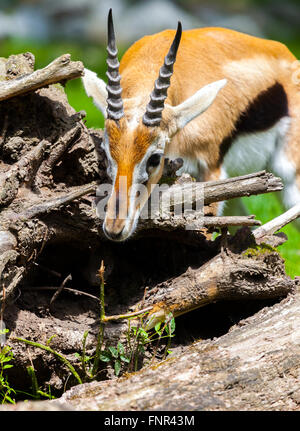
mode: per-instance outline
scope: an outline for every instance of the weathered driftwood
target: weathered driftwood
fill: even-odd
[[[190,268],[179,276],[170,278],[139,294],[140,301],[134,302],[135,296],[129,295],[131,299],[120,308],[119,297],[125,297],[121,286],[117,286],[115,304],[111,296],[113,287],[108,280],[106,287],[108,309],[106,315],[132,313],[146,309],[149,313],[144,319],[147,329],[153,327],[158,321],[162,321],[170,312],[176,317],[212,303],[220,301],[243,301],[248,304],[252,301],[273,300],[284,297],[297,290],[297,283],[286,276],[283,261],[275,250],[265,245],[257,246],[247,228],[238,232],[234,238],[223,237],[223,251],[202,265],[195,268]],[[28,285],[27,289],[21,289],[21,305],[7,305],[4,316],[4,321],[11,330],[9,343],[13,347],[18,368],[24,370],[30,361],[34,361],[37,376],[47,375],[46,386],[49,382],[57,390],[61,391],[68,376],[68,371],[58,363],[48,354],[36,348],[32,348],[29,355],[25,344],[13,342],[14,337],[20,337],[38,341],[44,345],[53,335],[57,335],[51,342],[51,347],[60,352],[77,368],[80,364],[73,353],[81,352],[83,334],[88,329],[89,335],[86,348],[89,355],[94,353],[97,337],[99,313],[99,302],[95,296],[81,295],[79,302],[74,296],[76,292],[66,289],[64,297],[59,296],[51,307],[50,304],[54,289],[51,285],[50,296],[46,294],[47,286],[33,287],[31,290]],[[111,323],[108,318],[105,328],[105,345],[114,346],[120,340],[126,345],[128,326],[126,319]],[[128,290],[130,280],[126,279],[123,290]],[[130,321],[132,326],[138,324],[138,319]],[[22,301],[31,305],[22,307]],[[88,314],[81,312],[79,310],[88,310]],[[126,260],[126,254],[121,257]],[[39,312],[35,312],[36,306]],[[76,314],[76,320],[72,317]]]
[[[65,54],[55,60],[44,68],[25,75],[16,79],[0,81],[0,101],[4,100],[31,92],[49,85],[62,82],[82,76],[84,68],[82,62],[72,62],[69,54]],[[9,61],[7,67],[8,72],[12,65],[12,61]],[[35,60],[29,57],[32,64]]]

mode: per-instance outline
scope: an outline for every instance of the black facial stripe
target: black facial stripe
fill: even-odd
[[[120,206],[120,199],[118,195],[116,198],[115,208],[116,210],[116,218],[120,217],[119,216]]]
[[[280,119],[288,115],[288,100],[287,95],[282,85],[277,82],[266,90],[260,93],[248,107],[240,116],[235,125],[235,129],[232,134],[224,139],[220,146],[219,160],[219,164],[221,164],[233,141],[235,139],[240,135],[244,133],[249,133],[261,132],[269,129],[275,125]]]
[[[151,155],[147,162],[147,170],[150,166],[151,168],[155,168],[159,165],[161,158],[161,154],[155,153]]]

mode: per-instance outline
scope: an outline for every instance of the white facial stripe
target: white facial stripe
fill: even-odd
[[[108,164],[107,168],[107,172],[110,178],[112,179],[112,180],[114,184],[117,172],[117,164],[113,158],[112,157],[110,151],[108,133],[107,135],[106,129],[104,133],[104,138],[102,142],[101,147],[105,152],[106,154]]]
[[[157,143],[153,143],[148,149],[140,163],[137,164],[134,169],[130,200],[129,198],[128,203],[129,206],[128,211],[128,216],[124,227],[123,234],[127,236],[127,234],[133,232],[137,225],[142,208],[140,207],[136,210],[137,204],[137,198],[140,202],[140,199],[136,195],[136,191],[139,185],[144,182],[148,180],[149,176],[147,172],[146,173],[147,162],[150,156],[155,153],[160,153],[163,157],[163,151],[158,149]],[[156,173],[160,166],[159,166],[150,174]]]
[[[133,185],[143,183],[149,179],[149,175],[146,170],[148,160],[151,155],[155,153],[160,153],[163,157],[163,151],[158,149],[155,143],[149,147],[140,163],[135,166],[133,173],[133,182],[132,180]],[[129,201],[129,212],[128,210],[129,219],[136,218],[135,222],[137,222],[141,208],[136,212],[136,200],[135,193],[133,193],[131,198]],[[152,175],[159,169],[159,165],[152,173]]]
[[[162,149],[158,149],[157,143],[152,143],[154,144],[150,145],[143,158],[139,163],[135,166],[133,174],[133,183],[141,183],[147,181],[149,176],[146,170],[147,164],[149,158],[152,154],[157,153],[161,154],[162,157],[164,153],[163,153]]]

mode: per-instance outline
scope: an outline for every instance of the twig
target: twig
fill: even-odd
[[[33,265],[38,267],[45,271],[46,272],[47,272],[59,278],[61,278],[62,275],[59,273],[39,263],[35,262],[33,262]]]
[[[5,292],[6,292],[4,284],[2,286],[2,301],[0,315],[0,322],[3,321],[4,312],[5,306]]]
[[[81,61],[72,62],[69,54],[65,54],[55,60],[43,69],[37,70],[32,73],[13,80],[0,82],[0,101],[24,94],[52,84],[66,81],[83,76],[84,67]]]
[[[273,234],[286,225],[296,219],[300,217],[300,202],[293,207],[284,213],[258,228],[253,232],[254,235],[257,240],[267,235],[271,235]]]
[[[35,184],[40,187],[51,182],[51,173],[54,166],[61,158],[70,145],[75,143],[81,134],[81,125],[77,123],[74,127],[69,130],[62,136],[60,138],[55,145],[52,146],[50,155],[47,159],[43,161],[38,170],[36,175]]]
[[[251,215],[247,216],[236,216],[204,217],[200,219],[197,223],[200,227],[218,227],[225,228],[225,230],[227,226],[254,226],[261,225],[260,221],[255,219],[255,215]]]
[[[60,286],[56,291],[52,297],[50,301],[50,307],[57,298],[61,292],[64,288],[66,284],[69,280],[72,280],[72,276],[70,273],[63,281]]]
[[[84,195],[95,191],[97,183],[94,182],[89,184],[75,188],[75,190],[56,198],[42,202],[39,204],[33,205],[29,207],[22,212],[18,213],[7,211],[3,216],[5,219],[13,223],[19,220],[25,221],[38,216],[46,213],[54,209],[56,209],[62,205],[66,205],[74,200],[79,198]]]
[[[191,216],[186,217],[176,217],[166,214],[166,217],[140,220],[138,230],[151,229],[158,229],[167,231],[176,229],[178,228],[196,231],[205,228],[211,227],[220,228],[225,228],[229,226],[257,226],[261,225],[261,221],[254,219],[255,215],[245,216],[228,216],[212,217],[208,216],[196,218],[196,213]]]
[[[42,159],[44,154],[45,149],[48,144],[47,140],[42,140],[39,144],[26,154],[6,172],[0,176],[0,201],[1,205],[8,204],[14,199],[17,194],[19,186],[23,182],[29,182],[34,176],[38,166]]]
[[[95,358],[92,370],[92,374],[94,377],[97,373],[99,366],[100,355],[102,348],[104,338],[105,316],[105,306],[104,287],[105,283],[104,276],[105,269],[104,262],[102,259],[101,264],[99,271],[100,285],[100,317],[99,328],[96,347]]]
[[[0,147],[1,147],[5,140],[6,135],[8,126],[8,114],[6,113],[4,117],[3,126],[0,138]]]
[[[106,316],[104,318],[104,322],[115,321],[127,319],[138,316],[142,314],[144,314],[151,310],[152,310],[153,307],[152,306],[139,310],[139,311],[123,314],[118,315]]]
[[[250,174],[216,181],[200,182],[195,182],[191,181],[183,184],[175,184],[167,190],[162,192],[165,201],[171,200],[170,201],[171,206],[178,205],[183,205],[191,202],[191,198],[193,202],[199,201],[205,205],[212,203],[234,198],[278,191],[283,190],[283,185],[281,179],[270,173],[266,173],[264,170],[259,172]]]
[[[72,288],[64,287],[64,291],[72,293],[76,295],[79,295],[86,296],[95,300],[98,302],[99,302],[99,298],[98,298],[95,296],[86,292],[82,291]],[[36,291],[45,290],[53,290],[57,291],[58,288],[54,286],[24,286],[23,285],[22,290],[38,290]]]

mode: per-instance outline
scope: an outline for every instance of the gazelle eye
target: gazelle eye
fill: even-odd
[[[161,154],[157,153],[153,153],[149,158],[147,162],[147,172],[151,172],[150,173],[159,165],[161,158]]]

